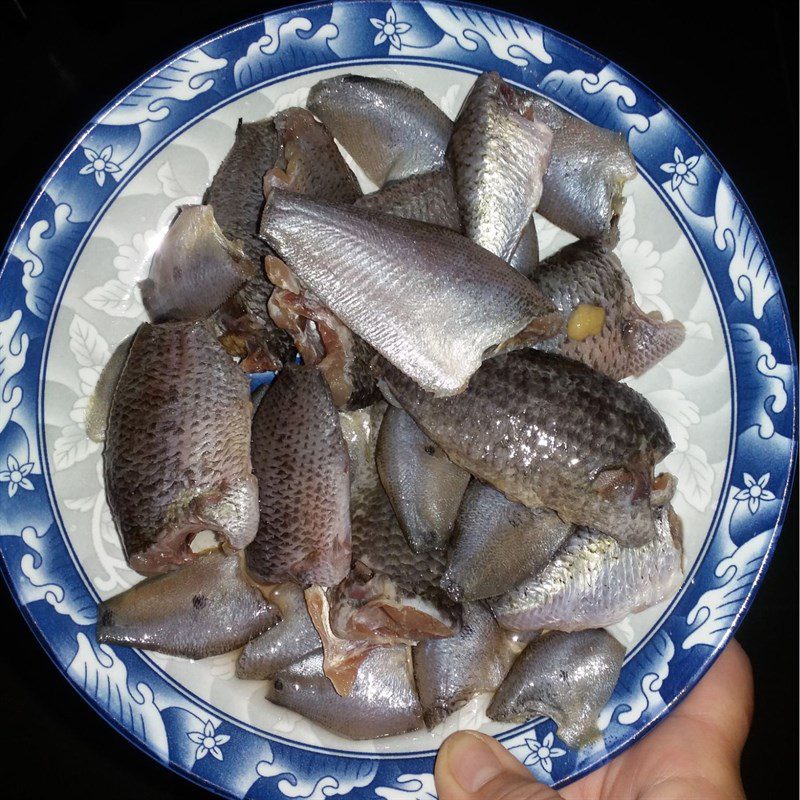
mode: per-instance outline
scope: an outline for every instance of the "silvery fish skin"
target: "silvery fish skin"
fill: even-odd
[[[87,436],[93,441],[99,443],[105,440],[108,418],[115,388],[124,367],[134,335],[125,338],[115,349],[106,364],[103,368],[88,402],[84,418]]]
[[[446,167],[441,169],[390,182],[377,191],[363,196],[354,203],[358,207],[386,213],[408,219],[427,223],[461,232],[461,224],[452,176]]]
[[[589,743],[600,735],[596,720],[616,686],[626,651],[624,646],[604,630],[587,630],[573,633],[554,631],[546,633],[531,642],[515,662],[487,710],[487,716],[496,721],[521,723],[541,714],[552,718],[557,724],[557,734],[568,746],[577,748]]]
[[[225,238],[214,217],[213,209],[208,205],[183,206],[152,258],[149,278],[140,283],[143,305],[154,322],[203,319],[208,316],[230,298],[255,274],[258,266],[245,255],[239,242],[232,242]]]
[[[273,167],[264,174],[264,196],[268,194],[271,187],[278,186],[318,199],[351,204],[362,194],[356,177],[346,163],[328,130],[304,108],[290,108],[277,114],[274,121],[280,144],[280,152]]]
[[[302,588],[295,583],[286,583],[274,587],[266,593],[269,600],[279,611],[281,619],[278,623],[247,643],[244,647],[237,661],[236,676],[241,679],[258,680],[270,679],[283,669],[302,659],[310,653],[321,650],[322,643],[308,612]]]
[[[351,513],[354,568],[347,580],[336,589],[332,603],[331,621],[335,632],[345,638],[365,638],[380,642],[394,641],[413,642],[433,636],[448,636],[458,629],[460,619],[457,608],[438,585],[444,568],[444,553],[437,551],[416,553],[410,548],[396,519],[388,498],[380,483],[375,464],[376,442],[386,406],[381,403],[363,411],[339,414],[351,461]]]
[[[684,326],[677,320],[665,322],[657,312],[647,316],[637,305],[632,285],[617,256],[602,243],[594,241],[579,241],[565,247],[541,263],[531,278],[546,297],[551,299],[567,320],[580,304],[604,308],[605,318],[600,333],[589,336],[582,341],[576,341],[563,332],[538,347],[578,360],[615,379],[640,375],[683,343],[685,336]]]
[[[554,630],[571,631],[608,626],[624,619],[627,615],[647,608],[669,597],[682,581],[682,535],[680,521],[668,506],[656,510],[656,539],[638,547],[623,548],[612,537],[582,528],[577,530],[561,547],[550,562],[538,573],[501,597],[493,599],[490,604],[499,623],[510,630]]]
[[[349,462],[338,417],[327,385],[316,367],[289,365],[280,372],[253,416],[252,441],[253,467],[259,482],[260,519],[256,536],[246,549],[246,564],[255,580],[261,583],[277,583],[293,580],[305,585],[333,586],[347,575],[350,567]]]
[[[215,339],[208,327],[200,322],[142,324],[135,335],[113,397],[106,435],[104,457],[106,494],[130,566],[145,576],[166,571],[195,558],[188,544],[201,530],[213,530],[233,549],[241,549],[251,541],[258,527],[258,488],[250,457],[251,405],[248,380]]]
[[[393,396],[423,429],[454,461],[482,481],[492,484],[509,498],[533,508],[552,507],[564,521],[599,529],[626,545],[641,545],[656,536],[650,497],[654,492],[653,467],[674,447],[664,422],[648,401],[631,388],[610,379],[573,360],[527,348],[488,359],[473,376],[467,389],[456,397],[435,398],[390,365],[384,365],[384,380]]]
[[[391,406],[384,416],[377,444],[376,462],[380,479],[410,546],[416,552],[446,548],[454,525],[460,504],[470,478],[469,474],[449,460],[446,454],[421,431],[412,418],[400,409]]]
[[[387,182],[438,169],[442,166],[452,126],[450,119],[420,90],[397,81],[354,75],[342,75],[323,80],[312,86],[306,105],[326,126],[373,182],[379,186]]]
[[[280,153],[280,144],[273,119],[267,119],[249,123],[239,122],[232,147],[221,164],[203,198],[203,203],[212,206],[217,223],[227,238],[241,241],[246,256],[259,266],[263,257],[269,253],[269,248],[258,236],[258,225],[264,201],[263,190],[263,175],[274,166]],[[235,296],[225,304],[213,317],[223,344],[230,353],[242,358],[241,369],[251,372],[276,370],[294,358],[289,336],[275,326],[267,313],[267,302],[272,289],[260,267]]]
[[[517,244],[509,259],[509,264],[519,272],[528,277],[533,275],[539,263],[539,253],[538,236],[533,217],[524,228]]]
[[[458,513],[455,533],[448,554],[448,564],[440,585],[456,600],[476,600],[500,595],[514,587],[529,575],[535,574],[545,566],[572,531],[572,526],[562,521],[555,512],[543,508],[532,509],[510,500],[498,490],[474,480],[467,490]]]
[[[280,672],[268,686],[267,699],[278,705],[296,712],[308,719],[346,738],[361,740],[401,734],[423,727],[422,709],[414,685],[407,647],[383,647],[372,650],[361,666],[350,693],[344,697],[338,694],[322,671],[322,654],[318,652],[310,655]]]
[[[624,135],[581,120],[544,98],[532,95],[528,101],[537,117],[553,131],[551,158],[544,179],[544,187],[537,211],[554,224],[582,239],[589,238],[602,239],[613,242],[617,237],[616,224],[624,203],[622,192],[625,183],[637,176],[636,165]]]
[[[485,72],[476,79],[455,122],[447,153],[454,174],[456,194],[465,234],[479,245],[508,261],[519,241],[524,227],[528,224],[542,194],[543,178],[549,162],[552,137],[550,129],[533,116],[522,95],[503,81],[497,72]]]
[[[262,234],[302,283],[350,329],[425,388],[440,395],[458,393],[481,362],[485,352],[526,329],[545,339],[555,334],[564,321],[531,283],[500,259],[452,231],[363,209],[325,204],[275,188],[269,196],[262,219]]]
[[[495,690],[506,675],[518,651],[500,629],[484,603],[465,603],[463,607],[463,620],[461,630],[451,638],[431,640],[420,643],[411,650],[416,684],[423,708],[427,727],[433,728],[476,695]]]
[[[276,624],[281,619],[277,608],[267,601],[260,592],[245,579],[238,555],[227,555],[219,548],[202,554],[194,561],[173,572],[148,578],[118,595],[101,603],[98,611],[97,640],[101,643],[130,646],[193,659],[205,658],[234,650]]]

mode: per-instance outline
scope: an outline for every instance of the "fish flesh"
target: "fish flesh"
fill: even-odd
[[[275,189],[269,195],[262,219],[262,234],[304,286],[315,294],[344,324],[423,387],[440,395],[458,393],[479,365],[485,353],[525,329],[541,339],[555,335],[564,320],[529,281],[498,258],[453,231],[368,210],[320,203],[292,193]]]
[[[539,263],[539,252],[538,235],[533,217],[523,229],[521,236],[509,259],[509,264],[519,272],[528,277],[533,275]]]
[[[264,174],[264,196],[268,195],[272,187],[277,186],[322,200],[352,204],[362,194],[356,177],[345,161],[328,130],[306,109],[293,107],[276,114],[274,121],[280,144],[280,151],[273,167]]]
[[[113,395],[128,356],[134,335],[130,335],[123,340],[113,351],[98,378],[88,402],[84,418],[85,430],[89,439],[97,443],[102,443],[105,439],[108,419]]]
[[[218,169],[203,198],[203,204],[211,206],[220,229],[228,239],[240,241],[246,256],[259,267],[264,256],[270,253],[268,246],[257,236],[263,202],[263,175],[276,164],[281,144],[272,118],[249,123],[239,121],[233,145]],[[236,295],[225,303],[213,316],[219,337],[228,352],[242,359],[240,367],[249,373],[276,370],[293,359],[294,355],[290,337],[274,325],[267,312],[267,304],[272,288],[262,270],[258,268]]]
[[[182,206],[153,257],[149,277],[139,284],[144,306],[153,322],[205,319],[234,295],[256,273],[257,265],[245,255],[240,242],[227,240],[215,219],[211,205]]]
[[[369,640],[380,643],[397,641],[411,643],[425,638],[449,636],[459,628],[460,618],[457,607],[438,585],[445,565],[444,554],[440,551],[417,553],[410,548],[395,516],[390,502],[380,482],[375,463],[377,440],[386,406],[381,403],[362,411],[340,415],[351,464],[351,518],[354,567],[347,579],[335,589],[331,603],[331,624],[335,633],[343,638]]]
[[[580,119],[541,96],[529,95],[529,104],[537,118],[551,129],[553,134],[550,162],[544,177],[544,186],[537,211],[552,223],[581,239],[601,239],[614,243],[617,237],[616,225],[624,204],[623,189],[625,184],[637,175],[636,165],[624,134],[597,126]]]
[[[599,241],[578,241],[563,248],[540,264],[531,278],[544,295],[551,299],[564,316],[566,324],[564,330],[551,340],[536,346],[578,360],[615,379],[640,375],[679,346],[685,339],[685,327],[676,320],[665,322],[659,313],[645,314],[636,303],[632,285],[617,256]],[[584,337],[571,331],[575,322],[587,307],[602,309],[601,323]]]
[[[454,525],[460,504],[470,478],[469,473],[453,463],[442,450],[421,431],[412,418],[400,409],[391,406],[384,416],[377,444],[376,462],[380,479],[410,546],[416,552],[446,548]]]
[[[214,548],[177,570],[145,579],[131,588],[101,603],[98,610],[97,639],[100,643],[136,647],[176,656],[198,659],[230,652],[271,628],[280,621],[280,612],[244,577],[238,554],[228,555],[219,548]]]
[[[638,547],[621,547],[617,541],[609,536],[582,528],[575,532],[541,571],[501,597],[493,599],[490,604],[497,620],[503,627],[514,630],[554,630],[571,631],[608,626],[620,621],[630,614],[652,606],[670,596],[680,584],[682,577],[682,529],[677,515],[667,506],[656,510],[656,536],[653,541]]]
[[[277,583],[293,580],[303,585],[334,586],[346,576],[350,568],[349,461],[338,417],[327,385],[317,368],[312,366],[289,365],[279,373],[253,417],[252,436],[252,457],[259,488],[260,517],[257,534],[245,551],[247,568],[258,583]]]
[[[544,175],[549,163],[552,135],[550,129],[537,118],[523,96],[501,78],[497,72],[486,72],[477,77],[454,124],[446,155],[453,169],[458,206],[466,235],[473,241],[506,261],[510,259],[541,197]]]
[[[267,699],[276,704],[291,710],[335,733],[350,739],[372,739],[409,732],[424,727],[423,712],[414,684],[407,646],[378,648],[372,650],[361,666],[350,693],[345,696],[339,695],[323,672],[322,653],[318,652],[309,655],[278,673],[268,686]]]
[[[654,466],[674,447],[663,419],[645,398],[629,387],[608,378],[576,361],[529,348],[487,359],[472,378],[467,389],[457,396],[437,398],[426,392],[391,365],[383,364],[383,379],[395,400],[413,417],[422,430],[446,452],[451,460],[514,500],[531,508],[550,507],[565,521],[603,531],[628,547],[653,540],[655,531],[651,498]]]
[[[522,723],[540,714],[550,717],[557,724],[557,734],[568,746],[577,748],[588,744],[600,735],[597,725],[598,716],[610,697],[618,680],[626,650],[612,635],[603,630],[586,630],[573,633],[554,631],[546,633],[532,641],[514,663],[508,675],[500,686],[487,710],[487,715],[493,720],[512,723]]]
[[[285,583],[271,588],[265,592],[270,603],[278,609],[281,618],[279,622],[245,644],[236,664],[236,676],[241,679],[266,680],[274,677],[277,673],[311,653],[321,651],[322,643],[309,614],[302,588],[294,583]]]
[[[268,304],[269,313],[277,325],[291,334],[295,345],[305,364],[317,366],[328,384],[336,408],[342,410],[356,410],[376,402],[380,396],[370,366],[376,355],[374,350],[335,316],[313,293],[305,289],[284,262],[277,258],[267,256],[264,267],[275,287]]]
[[[196,557],[188,545],[196,534],[204,530],[214,531],[230,549],[239,550],[251,541],[258,527],[258,488],[250,457],[251,405],[248,380],[215,339],[208,326],[200,321],[155,324],[143,323],[136,332],[113,396],[105,439],[104,464],[106,495],[129,565],[144,576],[165,572]]]
[[[448,554],[447,568],[440,583],[455,600],[476,600],[497,596],[513,588],[525,578],[538,573],[550,560],[572,531],[573,526],[562,521],[555,512],[545,508],[532,509],[510,500],[497,490],[476,480],[468,488],[458,513],[455,533]]]
[[[423,222],[461,232],[461,224],[452,176],[447,167],[441,169],[409,177],[388,183],[377,191],[363,196],[355,202],[355,206],[389,214],[407,219]]]
[[[354,75],[339,75],[319,82],[312,87],[306,105],[325,125],[372,181],[379,187],[387,182],[438,169],[443,165],[445,152],[451,134],[452,122],[422,91],[398,81]]]
[[[476,695],[496,690],[506,675],[518,651],[498,626],[490,612],[483,603],[465,603],[463,607],[462,628],[453,637],[423,641],[411,650],[416,684],[428,729],[434,727]]]

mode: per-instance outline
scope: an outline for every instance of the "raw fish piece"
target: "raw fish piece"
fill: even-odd
[[[425,721],[428,728],[434,727],[476,695],[497,689],[507,673],[518,651],[498,626],[491,614],[483,603],[465,603],[463,607],[463,620],[461,630],[451,638],[424,641],[412,649],[414,672],[418,693],[425,712]]]
[[[358,207],[373,210],[412,220],[429,223],[461,232],[461,224],[452,176],[448,168],[443,168],[432,172],[410,176],[402,180],[390,182],[374,193],[365,195],[354,203]]]
[[[490,604],[497,619],[504,627],[515,630],[554,630],[571,631],[608,626],[622,620],[628,615],[652,606],[672,594],[682,580],[682,533],[680,521],[668,505],[657,510],[655,515],[657,535],[653,541],[638,547],[622,547],[611,536],[580,528],[559,549],[552,560],[538,573],[501,597],[493,599]]]
[[[390,407],[384,416],[377,444],[376,462],[380,479],[410,546],[416,552],[446,548],[454,525],[460,504],[470,478],[469,474],[449,460],[446,454],[421,431],[412,418],[401,409]]]
[[[321,203],[277,188],[270,193],[262,220],[262,233],[306,289],[310,290],[348,327],[424,387],[440,395],[460,392],[486,352],[525,329],[534,338],[550,338],[564,322],[530,282],[501,260],[452,231],[367,210]]]
[[[247,378],[222,349],[207,326],[199,321],[156,324],[143,323],[136,332],[114,393],[107,427],[104,456],[106,494],[130,567],[147,576],[167,571],[196,557],[188,545],[199,531],[214,530],[231,549],[239,549],[250,543],[258,527],[258,491],[250,456],[251,405]]]
[[[300,714],[310,720],[342,736],[352,739],[370,739],[399,734],[419,729],[423,726],[423,712],[414,685],[408,647],[375,648],[360,667],[354,686],[347,696],[338,695],[322,669],[322,654],[318,652],[310,655],[279,673],[268,686],[267,699]]]
[[[617,239],[616,223],[624,205],[623,186],[637,175],[636,166],[625,137],[622,133],[601,128],[576,117],[545,98],[532,95],[529,102],[537,118],[553,131],[551,158],[544,179],[544,187],[537,211],[554,224],[581,239],[594,238],[613,242]]]
[[[154,322],[204,319],[226,302],[255,274],[258,266],[244,254],[240,242],[232,242],[225,238],[216,221],[211,206],[197,205],[182,207],[155,253],[150,267],[150,277],[140,283],[143,305]]]
[[[362,195],[357,179],[346,163],[328,130],[304,108],[289,108],[275,116],[275,125],[281,146],[281,150],[273,168],[267,171],[264,177],[264,196],[268,194],[271,188],[276,185],[321,200],[344,203],[351,203]]]
[[[204,552],[194,561],[172,572],[148,578],[129,589],[101,603],[98,611],[97,640],[101,643],[130,646],[193,659],[205,658],[234,650],[275,625],[281,619],[278,609],[264,598],[260,591],[247,581],[242,571],[238,554],[226,555],[220,548]]]
[[[549,632],[537,638],[526,647],[497,691],[486,715],[497,721],[522,723],[540,714],[550,717],[557,723],[557,734],[568,746],[577,748],[589,743],[600,735],[597,724],[599,714],[611,695],[618,680],[626,651],[624,646],[605,630],[587,630],[574,633]]]
[[[278,583],[293,579],[302,585],[334,586],[346,576],[350,568],[349,463],[338,417],[327,385],[316,367],[291,365],[282,370],[266,394],[253,418],[252,449],[254,470],[259,483],[260,519],[256,536],[246,550],[246,564],[255,580],[261,583]]]
[[[664,422],[647,400],[629,387],[612,380],[575,361],[528,348],[486,360],[463,393],[453,397],[437,398],[419,388],[414,382],[387,363],[384,367],[384,379],[392,395],[451,459],[477,477],[501,490],[507,497],[535,509],[542,506],[554,509],[564,521],[591,527],[611,535],[624,545],[638,545],[652,540],[656,534],[650,495],[654,493],[653,467],[674,447]]]
[[[279,611],[282,620],[245,645],[237,661],[236,676],[241,679],[264,680],[272,678],[277,673],[310,653],[321,650],[322,643],[309,615],[302,588],[293,582],[273,587],[265,593],[268,599]]]
[[[85,425],[87,436],[93,441],[99,443],[105,440],[108,418],[113,397],[116,386],[125,364],[134,336],[133,334],[123,340],[115,349],[100,374],[88,402],[85,414]]]
[[[448,636],[458,629],[460,622],[459,610],[438,585],[444,568],[444,554],[437,551],[417,553],[411,550],[395,517],[390,502],[380,483],[375,464],[375,452],[379,428],[385,412],[385,404],[379,404],[363,411],[340,415],[351,462],[351,513],[354,568],[346,581],[337,588],[332,599],[331,623],[335,632],[344,638],[358,638],[380,643],[396,641],[415,642],[423,638]]]
[[[476,243],[507,261],[511,258],[525,228],[542,195],[543,178],[549,162],[553,132],[535,116],[524,97],[502,79],[497,72],[485,72],[477,78],[465,100],[454,125],[447,152],[448,159],[452,167],[461,219],[466,235]]]
[[[455,600],[476,600],[499,595],[511,589],[528,576],[537,574],[548,562],[573,529],[572,525],[562,521],[555,512],[544,508],[532,509],[510,500],[497,490],[474,480],[467,490],[459,510],[455,533],[448,555],[448,563],[441,584]]]
[[[537,345],[540,349],[556,352],[583,362],[614,379],[640,375],[679,346],[685,338],[685,329],[679,321],[665,322],[657,311],[646,315],[636,303],[632,285],[617,256],[600,242],[578,241],[565,247],[539,265],[532,276],[533,281],[564,315],[565,329],[552,339]],[[599,309],[601,313],[595,328],[572,331],[587,309]]]
[[[239,122],[232,147],[221,164],[203,198],[203,203],[212,206],[217,223],[228,239],[241,241],[245,254],[259,266],[263,257],[271,251],[257,235],[263,202],[263,175],[276,164],[280,146],[274,120],[267,119],[249,123]],[[275,370],[292,361],[294,354],[289,336],[275,326],[267,313],[267,302],[272,289],[262,270],[258,269],[237,295],[226,303],[213,316],[220,338],[228,352],[242,359],[240,366],[244,371],[255,372]]]
[[[422,91],[397,81],[354,75],[340,75],[320,81],[312,87],[307,100],[308,107],[326,126],[373,182],[379,186],[387,182],[438,169],[442,166],[452,127],[451,121]]]
[[[509,260],[509,264],[520,273],[529,277],[534,273],[539,263],[539,255],[538,236],[533,218],[532,217],[523,230],[519,240]]]

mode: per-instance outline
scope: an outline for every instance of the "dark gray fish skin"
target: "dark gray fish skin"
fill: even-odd
[[[623,548],[611,537],[585,529],[579,529],[559,548],[554,557],[540,572],[501,597],[493,599],[490,604],[497,620],[503,627],[513,630],[554,630],[571,631],[609,626],[668,597],[680,584],[682,577],[682,535],[680,521],[668,506],[656,511],[656,536],[653,541],[639,547]]]
[[[423,433],[410,416],[400,409],[390,406],[383,419],[377,445],[376,461],[379,476],[410,546],[415,552],[443,549],[447,546],[470,475],[451,461],[444,452]]]
[[[266,172],[264,179],[265,197],[270,187],[277,185],[317,199],[343,203],[352,203],[362,195],[357,178],[346,163],[328,130],[304,108],[289,108],[275,116],[275,125],[281,146],[281,150],[273,168]]]
[[[425,714],[425,721],[428,728],[434,727],[476,695],[495,690],[506,675],[518,651],[500,629],[484,603],[466,603],[463,607],[462,628],[453,637],[422,642],[412,649],[412,655],[416,685]]]
[[[403,734],[423,727],[422,709],[414,685],[407,647],[383,647],[372,650],[361,665],[350,693],[345,696],[339,695],[323,672],[321,652],[314,653],[277,674],[268,687],[267,700],[291,710],[345,738],[360,740]]]
[[[262,218],[262,233],[305,287],[314,293],[346,326],[426,388],[441,395],[460,392],[486,352],[523,330],[536,329],[540,338],[550,338],[564,322],[530,282],[497,257],[450,230],[362,209],[320,203],[286,191],[272,190]]]
[[[234,650],[270,628],[280,620],[278,609],[264,598],[260,591],[249,583],[243,575],[238,555],[227,555],[219,548],[202,554],[194,561],[173,572],[148,578],[124,592],[100,604],[96,630],[98,643],[129,646],[194,659],[200,659]]]
[[[580,341],[570,338],[566,328],[550,341],[539,343],[537,347],[578,360],[615,379],[640,375],[675,349],[685,340],[685,329],[679,321],[664,322],[659,314],[646,315],[636,303],[632,285],[617,256],[601,243],[594,241],[578,241],[565,247],[541,263],[530,278],[544,295],[551,299],[567,321],[579,305],[597,306],[605,311],[605,319],[601,331]]]
[[[524,98],[495,72],[487,72],[479,75],[469,93],[455,122],[447,153],[453,172],[460,214],[466,235],[476,243],[507,261],[511,258],[523,232],[539,202],[542,191],[542,181],[549,162],[552,132],[525,107]]]
[[[357,634],[383,640],[390,638],[413,641],[428,635],[446,636],[458,629],[460,618],[457,608],[438,585],[445,566],[444,553],[440,551],[416,553],[410,548],[395,516],[389,500],[380,483],[375,464],[377,438],[386,407],[381,403],[362,411],[340,415],[351,462],[351,509],[353,557],[356,566],[347,582],[338,588],[332,612],[332,625],[340,636]]]
[[[572,525],[561,521],[556,513],[547,509],[532,509],[510,500],[498,490],[474,480],[467,490],[458,513],[455,533],[448,554],[448,564],[440,585],[456,600],[477,600],[497,596],[513,588],[528,576],[538,573],[545,566],[572,531]]]
[[[373,210],[412,220],[428,223],[460,232],[462,229],[452,177],[448,168],[443,168],[438,170],[390,182],[377,191],[366,195],[355,202],[357,207]]]
[[[125,364],[134,336],[133,334],[120,342],[103,368],[88,402],[85,414],[85,425],[87,436],[93,441],[99,443],[105,440],[108,418],[114,391]]]
[[[624,646],[604,630],[587,630],[574,633],[548,632],[537,638],[526,647],[497,691],[486,713],[491,719],[503,722],[522,723],[540,714],[550,717],[557,723],[557,734],[568,746],[576,748],[589,743],[598,736],[597,719],[616,686],[626,651]]]
[[[457,396],[437,398],[419,388],[413,381],[386,363],[383,377],[392,395],[451,459],[479,479],[500,489],[509,498],[535,509],[542,506],[554,509],[564,521],[595,528],[630,546],[653,540],[655,529],[650,499],[654,465],[668,454],[673,446],[664,422],[647,400],[628,386],[616,382],[575,361],[528,348],[491,358],[474,374],[467,389]]]
[[[253,418],[252,453],[254,470],[259,483],[260,518],[257,534],[246,550],[247,568],[259,583],[277,583],[293,580],[305,585],[334,586],[346,576],[350,567],[349,461],[338,417],[327,385],[316,367],[291,365],[281,371],[271,386]]]
[[[443,165],[445,152],[452,128],[451,120],[421,91],[401,82],[354,75],[342,75],[319,81],[310,91],[306,105],[327,127],[374,183],[380,186],[387,182],[438,169]]]
[[[279,611],[281,618],[279,622],[245,645],[236,663],[236,676],[241,679],[254,680],[267,680],[273,678],[277,673],[313,652],[321,651],[322,643],[309,615],[302,588],[293,582],[277,586],[267,593],[269,600]]]
[[[280,153],[280,144],[273,119],[267,119],[250,123],[239,122],[232,147],[218,169],[203,198],[203,203],[213,207],[216,220],[227,239],[240,240],[246,256],[259,266],[262,258],[271,251],[257,235],[263,202],[263,175],[274,166]],[[215,313],[214,320],[224,345],[231,354],[242,358],[241,369],[251,372],[276,370],[293,359],[294,353],[289,336],[274,325],[267,312],[267,304],[272,288],[260,267],[237,294]]]
[[[533,275],[539,263],[539,253],[538,236],[533,218],[532,217],[523,230],[519,240],[509,260],[509,264],[520,273],[528,277]]]
[[[614,242],[617,237],[616,224],[624,204],[623,185],[637,175],[636,165],[624,135],[620,133],[599,127],[578,118],[542,97],[531,95],[529,102],[537,117],[553,131],[551,158],[544,179],[544,187],[537,211],[554,224],[582,239],[593,238]]]
[[[244,253],[239,243],[226,239],[214,218],[213,210],[210,206],[196,205],[182,208],[153,256],[149,277],[140,283],[143,305],[154,322],[204,319],[226,302],[255,274],[257,267]]]
[[[142,324],[135,335],[113,397],[107,428],[104,456],[106,495],[130,566],[145,576],[167,571],[196,557],[188,546],[194,535],[203,530],[214,530],[232,549],[241,549],[252,540],[258,525],[258,491],[250,456],[251,405],[248,379],[227,355],[203,322]]]

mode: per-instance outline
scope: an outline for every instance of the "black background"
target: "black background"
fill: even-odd
[[[485,2],[530,17],[585,43],[627,69],[667,101],[689,123],[727,169],[757,218],[780,273],[794,321],[797,317],[798,258],[797,149],[797,3],[612,2],[551,2],[537,3]],[[231,0],[215,3],[126,2],[119,0],[50,3],[27,0],[0,0],[0,57],[4,73],[0,160],[0,237],[6,238],[39,180],[69,141],[97,110],[140,75],[186,45],[232,23],[277,7],[278,3]],[[0,664],[2,793],[9,798],[60,796],[67,786],[86,798],[185,798],[209,795],[163,768],[122,739],[71,690],[41,650],[3,587],[0,600],[4,619]],[[776,554],[753,607],[737,635],[752,658],[756,684],[756,715],[742,763],[749,798],[783,796],[786,777],[797,775],[797,501],[795,493]]]

